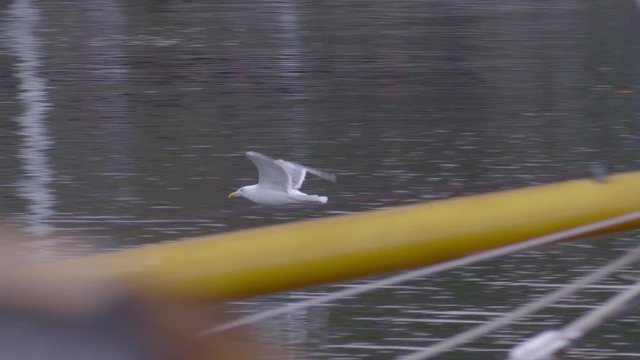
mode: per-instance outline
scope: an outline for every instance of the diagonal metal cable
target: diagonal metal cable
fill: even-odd
[[[257,323],[272,318],[304,309],[313,306],[335,302],[340,299],[361,294],[378,289],[381,287],[393,285],[417,278],[422,277],[468,265],[520,252],[574,237],[588,234],[600,230],[634,221],[640,219],[640,211],[636,211],[627,214],[580,226],[536,238],[523,242],[449,261],[431,266],[410,271],[400,274],[313,298],[271,309],[236,319],[236,320],[215,326],[202,332],[201,335],[207,335],[232,329],[243,326]]]
[[[640,280],[634,284],[628,286],[626,290],[622,291],[594,310],[590,311],[571,323],[558,330],[547,330],[528,340],[512,348],[509,353],[508,360],[537,360],[554,358],[558,353],[566,351],[574,342],[608,321],[617,317],[639,306],[640,294]]]
[[[619,270],[624,267],[640,260],[640,246],[628,251],[624,256],[590,273],[586,276],[581,277],[564,287],[545,295],[539,299],[526,304],[508,313],[498,317],[492,321],[475,327],[454,336],[429,347],[398,358],[397,360],[415,360],[428,359],[447,351],[453,350],[463,344],[470,342],[510,324],[521,318],[536,312],[561,299],[568,296],[597,281]]]

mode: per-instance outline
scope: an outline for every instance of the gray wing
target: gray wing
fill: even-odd
[[[254,163],[258,170],[259,176],[258,185],[263,188],[281,191],[286,191],[291,188],[291,177],[281,164],[281,160],[277,161],[269,157],[259,153],[251,151],[246,152],[246,156]]]
[[[299,189],[302,185],[305,179],[306,173],[308,172],[325,180],[333,182],[337,181],[336,180],[336,175],[316,169],[308,167],[295,163],[282,160],[276,160],[286,171],[291,179],[291,185],[293,189]]]
[[[299,189],[304,181],[306,176],[306,172],[307,172],[306,168],[297,164],[282,160],[276,160],[285,170],[289,175],[291,179],[291,185],[293,189]]]

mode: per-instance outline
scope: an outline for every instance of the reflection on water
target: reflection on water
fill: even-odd
[[[604,161],[614,172],[638,168],[638,117],[639,53],[635,9],[627,2],[479,2],[372,1],[360,4],[338,1],[209,2],[95,0],[70,2],[16,0],[4,6],[1,65],[9,76],[0,77],[0,117],[16,120],[0,122],[0,214],[42,236],[54,233],[57,239],[84,239],[97,248],[120,248],[202,234],[227,231],[555,181],[584,175],[591,164]],[[468,268],[436,278],[419,280],[269,322],[264,327],[302,352],[320,358],[391,358],[440,339],[508,310],[612,258],[636,236],[560,246]],[[327,206],[267,208],[225,198],[236,186],[255,182],[255,168],[242,154],[249,149],[328,170],[339,175],[336,185],[309,179],[303,190],[330,196]],[[599,286],[448,357],[466,359],[471,354],[499,353],[522,338],[576,316],[625,281],[614,278]],[[587,358],[636,353],[631,341],[639,329],[622,320],[586,342],[573,357]],[[335,288],[331,286],[259,298],[239,304],[239,311],[252,312]]]
[[[28,202],[25,216],[27,230],[35,235],[44,237],[51,234],[51,227],[46,221],[54,215],[55,196],[52,186],[54,179],[54,171],[48,157],[48,151],[52,146],[53,141],[49,135],[46,123],[48,113],[51,105],[48,101],[47,86],[46,81],[40,74],[42,66],[41,40],[37,35],[38,25],[41,20],[39,11],[30,0],[15,0],[4,15],[7,19],[5,27],[7,39],[11,52],[17,59],[15,66],[15,75],[19,82],[17,98],[21,101],[24,111],[14,119],[20,125],[18,134],[21,138],[18,156],[20,158],[23,177],[18,188],[20,196]]]
[[[111,206],[127,201],[135,200],[136,196],[130,184],[125,181],[134,170],[132,166],[131,141],[132,125],[128,99],[122,90],[129,81],[129,71],[126,62],[126,52],[121,44],[110,40],[124,37],[125,19],[118,1],[102,0],[81,4],[82,12],[86,20],[83,25],[89,37],[76,39],[81,46],[85,61],[79,69],[84,80],[80,96],[85,111],[97,119],[90,130],[98,136],[91,140],[103,153],[92,171],[107,178],[115,179],[114,185],[107,195],[116,201]],[[85,135],[82,133],[76,133],[77,138]]]

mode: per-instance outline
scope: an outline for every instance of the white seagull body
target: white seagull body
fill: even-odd
[[[327,196],[309,195],[304,193],[299,190],[303,183],[307,172],[329,181],[335,182],[336,178],[335,175],[281,159],[275,160],[265,155],[255,152],[246,152],[246,156],[254,163],[258,170],[259,176],[258,184],[245,186],[229,194],[229,197],[243,197],[259,204],[268,205],[278,205],[309,202],[316,203],[327,203]]]

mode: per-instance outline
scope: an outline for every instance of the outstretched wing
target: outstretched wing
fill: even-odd
[[[337,177],[333,174],[316,169],[308,167],[295,163],[282,160],[276,160],[286,171],[291,179],[291,186],[295,189],[299,189],[302,185],[305,179],[306,173],[308,172],[323,179],[328,181],[335,182]]]
[[[269,157],[259,153],[250,151],[246,152],[246,156],[254,163],[258,170],[259,176],[258,185],[263,188],[286,192],[291,186],[291,177],[282,165],[280,160],[277,161]]]
[[[293,189],[299,189],[302,185],[305,179],[306,173],[307,172],[306,168],[297,164],[282,160],[277,160],[280,166],[282,166],[288,174],[291,179],[291,185]]]

